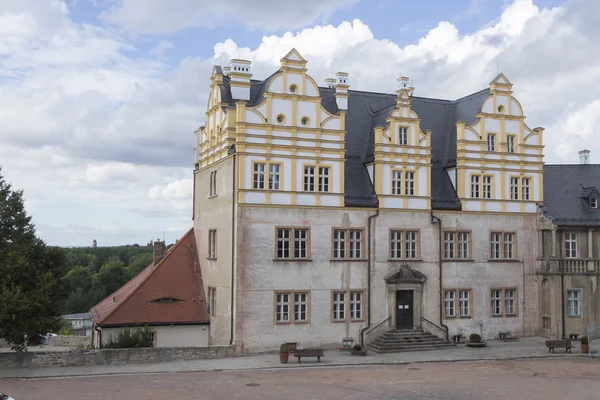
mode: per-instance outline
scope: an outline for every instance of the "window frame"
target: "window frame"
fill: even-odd
[[[518,234],[516,231],[512,231],[490,230],[488,234],[488,261],[496,262],[501,261],[515,262],[519,260],[518,255]],[[512,254],[512,258],[506,257],[506,243],[508,243],[505,235],[512,235]],[[492,240],[492,235],[499,235],[498,246],[498,257],[494,257],[494,254],[492,250],[492,244],[494,243]]]
[[[495,133],[491,133],[491,132],[487,134],[486,143],[486,148],[488,152],[496,152],[496,142],[497,134]]]
[[[212,286],[208,286],[208,301],[209,315],[212,316],[216,316],[216,304],[217,306],[216,299],[216,287]]]
[[[500,288],[494,287],[490,289],[489,296],[490,302],[490,316],[494,318],[513,318],[519,316],[519,295],[517,287],[512,287]],[[514,293],[513,301],[514,313],[508,314],[506,311],[506,291],[513,291]],[[493,293],[495,291],[499,291],[500,293],[499,301],[500,307],[500,314],[494,314]]]
[[[470,199],[488,200],[495,199],[495,182],[493,174],[485,173],[470,173]],[[489,197],[485,197],[486,191],[486,186],[489,190],[488,191]],[[485,178],[489,178],[489,184],[485,182]],[[474,196],[475,192],[475,188],[478,196]],[[474,182],[474,178],[477,178],[477,182]]]
[[[217,229],[209,229],[208,232],[208,244],[207,259],[210,260],[216,260],[217,258]]]
[[[331,291],[330,302],[330,315],[331,323],[356,322],[364,322],[366,319],[365,294],[365,289],[335,289]],[[352,318],[352,304],[360,304],[360,318]],[[343,306],[344,318],[336,318],[336,313],[334,307],[337,304],[342,304]],[[354,302],[352,298],[354,294],[360,294],[361,302]],[[336,294],[343,294],[344,298],[343,302],[336,301]]]
[[[312,261],[311,256],[311,227],[305,226],[275,226],[274,233],[274,261]],[[289,230],[290,232],[289,240],[290,244],[289,251],[290,257],[279,257],[279,232],[284,230]],[[295,257],[296,243],[296,231],[306,231],[306,257]]]
[[[337,227],[333,227],[331,233],[331,261],[365,261],[365,239],[364,228],[348,228],[346,229]],[[360,232],[360,257],[351,257],[352,248],[351,247],[351,232]],[[344,244],[344,257],[335,257],[336,253],[336,243],[341,243],[336,239],[335,235],[337,231],[343,231],[345,236],[343,240]]]
[[[251,190],[264,191],[282,191],[284,179],[282,179],[284,175],[284,167],[283,162],[278,161],[274,162],[268,161],[252,161],[251,174]],[[278,187],[274,189],[274,180],[270,177],[277,175],[278,177]],[[271,166],[278,166],[278,174],[271,173]],[[257,187],[256,185],[261,182],[259,178],[257,182],[256,176],[262,176],[262,187]],[[256,172],[256,166],[263,165],[263,170]]]
[[[413,261],[421,259],[421,235],[420,229],[402,228],[403,229],[389,228],[388,253],[388,261],[409,260]],[[415,233],[415,257],[411,258],[407,257],[408,251],[408,233]],[[398,238],[394,238],[394,235],[400,233],[401,237],[399,242],[400,246],[400,253],[401,257],[395,257],[396,253],[398,249],[394,247],[394,241],[398,242]]]
[[[590,208],[597,209],[598,209],[598,199],[594,197],[593,197],[591,198],[590,199]]]
[[[311,193],[333,193],[333,184],[334,182],[332,173],[333,169],[332,165],[314,164],[302,164],[302,182],[301,184],[302,192]],[[307,190],[307,177],[312,177],[312,189],[309,181]],[[312,175],[307,175],[306,168],[312,168]],[[326,170],[327,174],[322,174],[320,170]],[[327,185],[327,191],[322,189]]]
[[[444,319],[468,319],[473,317],[473,292],[471,288],[444,288]],[[452,299],[453,305],[454,315],[448,315],[447,310],[446,303],[447,299],[446,294],[448,293],[452,293]],[[463,300],[460,296],[464,293],[468,293],[468,314],[463,314],[462,312],[463,310],[461,302]]]
[[[399,196],[402,195],[402,183],[404,175],[403,170],[397,169],[392,169],[391,174],[391,194]]]
[[[515,153],[515,147],[516,135],[512,135],[508,134],[507,137],[507,152],[510,153]]]
[[[217,189],[217,170],[214,170],[210,172],[209,183],[209,196],[207,197],[212,198],[217,197],[218,194]]]
[[[409,139],[408,141],[409,135],[409,127],[407,126],[399,126],[398,131],[398,144],[402,146],[407,146],[409,143]]]
[[[567,289],[567,298],[566,296],[567,304],[567,316],[573,318],[580,318],[581,316],[582,302],[581,289]],[[571,313],[571,303],[576,303],[577,306],[575,314]],[[571,298],[571,294],[577,294],[576,298]]]
[[[564,255],[566,259],[577,259],[578,257],[578,236],[577,232],[573,231],[565,231],[563,235],[563,239]],[[570,255],[567,251],[567,242],[574,243],[574,250],[572,247],[568,250],[575,253]],[[573,235],[573,239],[567,239],[567,235],[571,236],[572,235]]]
[[[286,325],[307,324],[311,323],[311,290],[275,290],[273,297],[273,325]],[[278,311],[277,309],[278,303],[277,299],[278,295],[288,295],[288,321],[278,321]],[[296,320],[295,316],[296,310],[296,295],[300,295],[302,294],[306,294],[306,320]]]
[[[465,261],[472,260],[472,230],[460,230],[446,229],[443,233],[443,260],[454,261]],[[460,247],[461,242],[460,238],[461,234],[468,234],[467,247],[467,258],[460,258],[459,256],[461,252]],[[447,246],[448,242],[452,244],[453,257],[447,257]],[[452,234],[453,238],[451,242],[447,241],[446,236],[448,234]]]

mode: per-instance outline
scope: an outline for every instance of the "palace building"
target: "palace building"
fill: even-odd
[[[213,67],[205,124],[195,132],[194,206],[194,233],[210,321],[208,340],[209,345],[237,345],[242,353],[275,350],[283,342],[299,342],[304,346],[340,344],[344,338],[353,338],[355,343],[375,343],[378,337],[390,330],[425,330],[446,341],[452,336],[483,332],[483,338],[496,338],[499,334],[530,335],[539,333],[544,307],[538,301],[542,244],[538,244],[538,207],[544,197],[543,128],[531,128],[506,76],[499,74],[484,89],[455,100],[417,97],[406,76],[390,83],[390,94],[351,90],[352,76],[340,71],[319,86],[308,73],[306,60],[294,49],[282,58],[280,68],[262,80],[253,79],[251,61],[233,59],[228,67]]]

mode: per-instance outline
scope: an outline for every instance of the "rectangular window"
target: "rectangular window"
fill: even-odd
[[[296,323],[305,323],[309,321],[309,315],[310,311],[309,306],[309,292],[275,292],[275,320],[277,324]]]
[[[419,255],[419,232],[417,231],[390,230],[390,259],[418,259]]]
[[[313,166],[305,166],[304,169],[304,191],[315,191],[315,167]]]
[[[445,232],[444,237],[444,250],[445,250],[444,254],[446,259],[454,259],[455,257],[455,233],[453,232]]]
[[[216,181],[217,175],[217,171],[211,171],[210,175],[209,190],[209,197],[213,197],[217,195],[217,179]]]
[[[471,178],[471,197],[474,198],[479,198],[480,196],[480,177],[477,175],[472,175]]]
[[[333,321],[360,321],[364,319],[364,307],[363,300],[364,296],[362,290],[345,292],[339,291],[332,291],[332,317]]]
[[[277,233],[276,256],[277,259],[307,259],[309,254],[308,247],[309,229],[305,228],[277,228],[276,233]]]
[[[452,232],[448,231],[444,233],[444,259],[469,259],[470,233],[468,232]]]
[[[406,234],[406,241],[405,245],[406,251],[406,259],[416,259],[417,257],[417,232],[415,231],[407,231]]]
[[[415,173],[410,171],[406,171],[408,172],[405,172],[405,195],[414,195],[414,185]]]
[[[501,296],[501,290],[492,290],[491,295],[492,316],[500,316],[502,315]]]
[[[469,242],[470,240],[469,235],[470,237],[469,232],[458,232],[458,239],[459,237],[458,246],[458,258],[461,259],[468,259],[469,257]]]
[[[350,316],[351,320],[362,320],[362,292],[350,292]]]
[[[212,259],[216,259],[216,241],[217,237],[216,236],[217,232],[215,229],[211,229],[210,231],[209,229],[208,242],[208,257],[206,258]]]
[[[345,312],[345,293],[341,292],[333,292],[333,321],[342,321],[346,319]]]
[[[577,235],[576,233],[572,233],[566,232],[565,235],[565,257],[568,258],[577,258]]]
[[[530,200],[530,178],[522,178],[522,193],[521,191],[522,200]]]
[[[290,322],[289,310],[290,308],[290,293],[276,293],[276,323],[286,323]]]
[[[453,291],[445,291],[445,296],[444,294],[445,302],[445,316],[448,317],[454,317],[456,316],[455,309],[455,292]]]
[[[513,243],[514,237],[514,233],[504,233],[503,237],[504,259],[512,259],[514,258]]]
[[[515,290],[513,289],[505,289],[504,296],[505,294],[505,311],[507,316],[510,315],[516,315],[515,306]]]
[[[402,181],[402,171],[392,171],[392,194],[395,195],[401,195],[402,193],[401,185]]]
[[[590,207],[593,208],[598,208],[598,199],[594,198],[593,197],[590,201]]]
[[[491,232],[490,235],[490,259],[503,259],[510,260],[516,258],[516,234],[513,232]]]
[[[280,165],[278,164],[270,164],[269,167],[269,189],[272,190],[279,190],[280,188]]]
[[[507,152],[512,153],[516,152],[515,151],[515,136],[513,135],[508,135],[507,138]]]
[[[495,141],[496,137],[495,134],[488,134],[487,140],[488,150],[489,151],[491,152],[495,151]]]
[[[470,304],[471,294],[470,290],[459,290],[459,316],[462,317],[470,317],[471,315],[471,309]]]
[[[400,127],[399,130],[399,144],[402,145],[407,145],[408,141],[408,128],[406,127]]]
[[[338,229],[334,229],[333,234],[333,259],[362,259],[362,230],[358,229],[342,230]]]
[[[254,165],[253,178],[253,189],[265,189],[265,164],[263,163],[255,163]]]
[[[517,290],[513,288],[508,289],[491,289],[491,298],[492,316],[500,316],[509,317],[517,315],[517,309],[518,305],[517,298]]]
[[[483,195],[482,197],[486,199],[491,199],[492,187],[492,177],[488,175],[485,175],[482,177],[483,181]]]
[[[403,235],[403,231],[394,231],[392,230],[390,234],[390,259],[402,259],[402,247]]]
[[[567,298],[568,304],[568,316],[579,317],[581,314],[580,295],[580,291],[570,290],[569,289]]]
[[[307,322],[307,303],[308,293],[294,293],[294,322],[298,323],[299,322]]]
[[[329,172],[330,168],[328,167],[319,167],[319,192],[329,192]]]
[[[216,315],[216,288],[212,287],[208,287],[208,299],[209,313],[212,317]]]
[[[511,196],[511,200],[518,200],[519,198],[519,178],[513,177],[511,179],[511,191],[510,189]]]

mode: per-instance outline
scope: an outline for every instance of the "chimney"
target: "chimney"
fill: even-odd
[[[227,74],[230,78],[230,86],[233,100],[243,100],[250,101],[250,80],[252,75],[251,68],[251,62],[247,60],[235,59],[230,60],[230,72]]]
[[[579,151],[579,158],[580,164],[589,164],[590,150],[588,150],[584,149],[584,150]]]
[[[335,96],[338,109],[343,110],[348,110],[348,90],[349,86],[348,73],[342,72],[336,72],[336,82],[335,87],[336,91]]]
[[[331,89],[335,88],[335,82],[336,82],[335,78],[326,78],[325,81],[325,85],[326,87]]]
[[[164,257],[165,249],[165,243],[157,239],[158,240],[154,241],[153,248],[153,255],[154,265],[155,265]]]

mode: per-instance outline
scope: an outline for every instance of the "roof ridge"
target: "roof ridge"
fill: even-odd
[[[102,318],[103,322],[106,320],[125,304],[128,299],[145,283],[146,283],[151,276],[156,272],[163,263],[184,240],[191,232],[195,229],[192,227],[186,233],[183,237],[170,248],[165,256],[155,265],[154,262],[145,268],[133,278],[131,279],[122,286],[117,291],[126,285],[148,268],[153,269],[139,284],[135,289],[125,297],[123,299],[117,307],[116,307]],[[108,296],[100,302],[98,304],[114,295],[117,292],[115,291]]]

